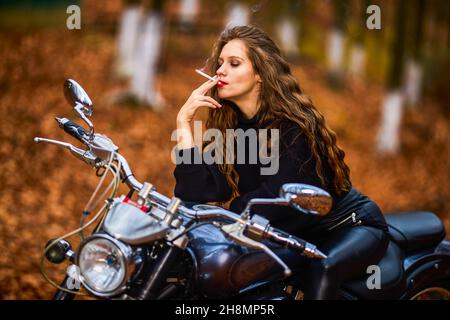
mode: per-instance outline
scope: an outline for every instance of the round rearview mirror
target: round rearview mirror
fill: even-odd
[[[93,111],[93,105],[91,100],[83,88],[75,81],[71,79],[67,79],[64,83],[63,87],[64,91],[64,95],[69,104],[73,105],[71,106],[81,105],[83,106],[82,111],[87,116],[91,116]]]
[[[322,189],[314,186],[303,184],[293,183],[285,184],[281,187],[280,192],[280,197],[286,200],[287,203],[296,209],[302,212],[309,214],[315,214],[321,216],[327,215],[331,209],[333,204],[333,200],[330,194]]]

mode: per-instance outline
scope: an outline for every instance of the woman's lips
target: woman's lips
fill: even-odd
[[[228,84],[229,83],[227,83],[223,81],[219,80],[217,84],[217,85],[219,88],[223,88],[224,86]]]

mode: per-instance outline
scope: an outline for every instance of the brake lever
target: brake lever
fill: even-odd
[[[291,276],[292,272],[290,268],[270,249],[267,246],[244,235],[245,227],[247,226],[239,222],[235,222],[237,223],[228,224],[221,227],[222,231],[232,239],[238,243],[238,244],[246,246],[252,249],[261,250],[268,254],[271,257],[284,269],[284,276],[286,277]]]
[[[34,139],[35,143],[39,143],[44,142],[62,147],[68,149],[74,156],[92,166],[95,167],[101,162],[99,158],[95,157],[92,153],[87,150],[84,150],[76,147],[69,143],[51,139],[36,137]]]

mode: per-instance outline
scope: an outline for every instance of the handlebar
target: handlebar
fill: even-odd
[[[287,277],[291,272],[288,266],[266,246],[260,241],[265,240],[269,240],[296,251],[310,258],[326,258],[326,256],[312,244],[270,226],[269,221],[260,216],[254,215],[250,220],[248,214],[238,215],[232,212],[222,208],[203,210],[194,210],[181,205],[175,209],[182,215],[199,220],[215,218],[224,218],[233,221],[233,224],[222,226],[221,230],[236,241],[250,247],[263,250],[271,256],[284,268]],[[126,159],[118,152],[118,148],[114,145],[110,139],[98,134],[92,136],[82,127],[66,118],[55,118],[59,126],[66,132],[87,146],[88,150],[79,149],[68,143],[50,139],[38,138],[34,139],[36,143],[45,142],[61,146],[70,150],[73,155],[87,163],[93,167],[98,167],[104,165],[104,160],[111,155],[115,158],[112,159],[120,163],[122,182],[126,183],[130,189],[139,192],[146,186],[136,179]],[[171,204],[171,199],[159,193],[153,189],[148,192],[148,197],[167,208]]]

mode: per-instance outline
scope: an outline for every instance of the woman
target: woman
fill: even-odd
[[[177,165],[174,173],[176,180],[175,195],[185,201],[200,202],[231,201],[230,210],[240,213],[251,198],[277,198],[279,188],[285,183],[303,183],[317,186],[329,192],[334,199],[332,211],[324,217],[303,215],[292,208],[272,205],[254,206],[253,211],[268,218],[272,225],[315,243],[329,258],[321,260],[309,260],[309,275],[305,289],[305,299],[332,299],[337,297],[339,287],[342,282],[359,275],[365,274],[367,267],[378,262],[384,254],[387,246],[387,226],[380,210],[375,203],[352,187],[349,175],[350,171],[344,160],[344,152],[336,145],[336,136],[327,126],[323,117],[303,93],[276,45],[261,29],[249,26],[240,26],[222,32],[206,65],[206,71],[216,74],[216,78],[204,83],[194,91],[180,110],[177,117],[178,141],[178,157],[189,155],[193,159],[199,159],[199,150],[194,144],[191,123],[197,110],[202,107],[209,108],[206,127],[219,129],[226,136],[226,129],[241,129],[245,132],[254,129],[279,129],[279,161],[277,173],[269,175],[261,175],[262,162],[250,163],[246,161],[222,162],[210,164],[204,163],[182,163]],[[251,141],[247,139],[236,143],[250,151]],[[224,146],[223,157],[231,151]],[[258,141],[258,147],[262,149],[264,142]]]

